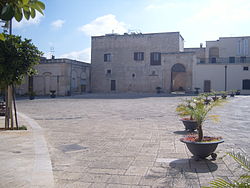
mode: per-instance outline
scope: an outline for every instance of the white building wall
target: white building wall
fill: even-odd
[[[224,91],[225,89],[225,64],[221,65],[222,64],[198,64],[194,67],[193,72],[194,75],[193,80],[193,88],[198,87],[196,88],[201,88],[201,92],[205,91],[204,90],[204,80],[210,80],[211,82],[211,90],[220,91]],[[227,84],[226,89],[227,91],[234,90],[241,90],[242,95],[243,94],[250,94],[250,90],[243,90],[242,87],[242,80],[246,79],[250,79],[250,66],[248,65],[235,65],[227,64]],[[242,67],[247,66],[249,67],[249,71],[244,71]]]

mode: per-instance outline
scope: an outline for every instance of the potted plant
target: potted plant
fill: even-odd
[[[218,120],[217,116],[213,115],[214,116],[208,116],[208,114],[215,106],[219,105],[222,101],[222,100],[211,101],[207,106],[204,102],[204,98],[199,96],[200,97],[195,97],[191,99],[191,103],[189,100],[187,104],[192,106],[193,107],[189,109],[189,114],[192,114],[193,119],[196,120],[197,124],[197,130],[198,134],[189,135],[180,139],[181,142],[185,143],[190,151],[194,156],[194,159],[197,160],[205,158],[211,155],[211,157],[215,160],[217,156],[214,152],[217,147],[218,144],[224,142],[222,138],[220,137],[214,137],[204,136],[203,133],[203,127],[202,127],[205,120],[209,117],[213,119],[214,120]]]
[[[238,90],[231,90],[230,97],[234,97],[237,91]]]
[[[221,92],[221,97],[224,99],[228,98],[227,97],[227,93],[228,95],[227,91],[221,91],[220,94]]]
[[[235,94],[238,95],[240,95],[240,90],[237,90]]]
[[[191,132],[192,132],[197,129],[197,122],[193,117],[193,111],[192,100],[190,100],[186,99],[185,102],[177,106],[176,110],[178,113],[178,115],[182,117],[180,120],[181,121],[182,121],[185,127],[185,130],[187,130]]]
[[[215,96],[212,97],[213,101],[215,101],[219,98],[216,96],[220,93],[216,91],[212,91],[212,93],[211,94]]]
[[[161,92],[162,88],[158,86],[157,88],[156,86],[156,91],[158,94],[162,92],[162,90]]]
[[[27,94],[29,94],[29,99],[31,100],[35,99],[35,95],[37,94],[33,91],[31,91]]]
[[[50,96],[51,98],[55,98],[56,97],[55,93],[57,92],[54,90],[50,90]]]
[[[211,101],[208,97],[212,95],[213,94],[207,92],[205,93],[201,93],[200,95],[201,97],[205,97],[204,102],[206,105],[210,103]]]

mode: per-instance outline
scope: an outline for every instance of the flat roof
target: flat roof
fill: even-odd
[[[89,65],[91,64],[86,62],[74,60],[66,58],[55,58],[53,59],[41,58],[40,62],[41,64],[52,63],[52,64],[55,63],[77,63],[82,64]]]
[[[180,32],[167,32],[151,33],[135,33],[131,32],[133,33],[126,33],[122,34],[112,33],[99,36],[91,36],[92,38],[111,37],[127,36],[131,36],[144,35],[155,35],[170,34],[179,34],[183,40],[185,39],[181,36]]]

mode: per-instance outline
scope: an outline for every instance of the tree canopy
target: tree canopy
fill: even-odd
[[[3,41],[0,40],[0,78],[1,78],[0,82],[0,86],[5,87],[9,85],[17,84],[21,83],[25,75],[31,75],[35,73],[35,69],[32,67],[37,64],[38,64],[42,55],[42,52],[38,50],[36,46],[31,43],[31,40],[26,39],[22,40],[20,36],[13,36],[5,35],[5,40]]]

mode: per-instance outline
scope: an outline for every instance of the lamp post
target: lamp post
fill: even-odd
[[[225,91],[227,91],[227,65],[224,66],[225,70],[225,75],[224,73],[225,77]]]

